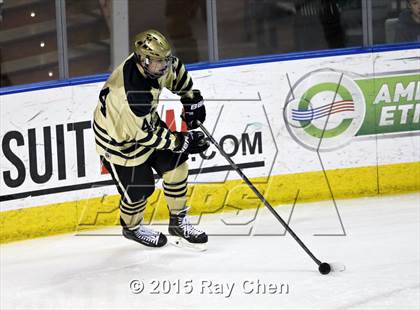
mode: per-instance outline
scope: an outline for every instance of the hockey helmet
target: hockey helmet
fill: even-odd
[[[172,55],[171,46],[167,39],[161,33],[156,30],[147,30],[136,35],[134,39],[134,52],[138,62],[142,67],[147,75],[151,78],[155,79],[160,77],[165,74],[172,61]]]

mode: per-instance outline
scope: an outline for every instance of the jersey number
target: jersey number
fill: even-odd
[[[142,127],[142,130],[146,132],[151,132],[155,130],[154,126],[150,124],[147,120],[148,119],[144,119]]]
[[[108,86],[107,88],[102,89],[99,95],[99,99],[101,103],[101,112],[105,118],[106,116],[106,98],[110,91]]]

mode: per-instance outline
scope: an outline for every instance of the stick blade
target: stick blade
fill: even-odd
[[[339,262],[332,262],[334,263],[329,263],[329,264],[331,268],[331,272],[344,272],[346,269],[345,265],[343,263]]]

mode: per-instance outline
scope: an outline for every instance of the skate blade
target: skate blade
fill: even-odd
[[[332,262],[334,263],[329,263],[331,268],[331,271],[334,272],[342,272],[346,270],[346,268],[344,264],[339,262]]]
[[[175,246],[178,247],[195,251],[200,251],[198,252],[206,251],[207,249],[207,243],[191,243],[186,240],[183,238],[181,237],[171,236],[167,238],[169,242],[170,243]]]

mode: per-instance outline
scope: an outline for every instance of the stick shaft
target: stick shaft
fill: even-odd
[[[204,126],[200,123],[198,123],[200,128],[215,146],[223,156],[251,189],[275,217],[298,243],[312,259],[317,265],[321,265],[321,261],[316,258],[315,256],[306,246],[294,232],[290,227],[281,217],[258,190],[242,171],[224,151],[222,148]]]

